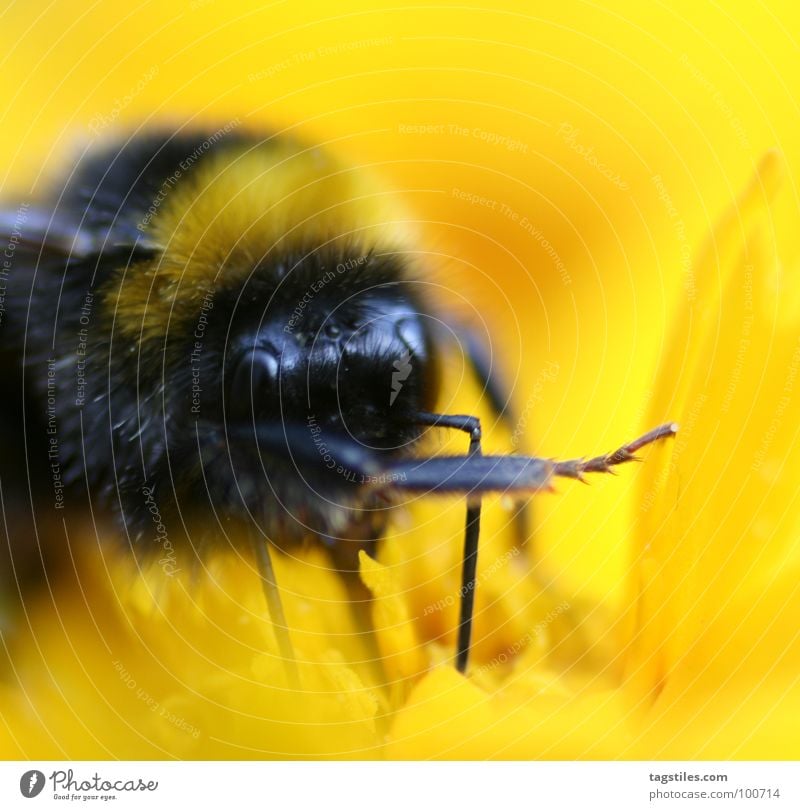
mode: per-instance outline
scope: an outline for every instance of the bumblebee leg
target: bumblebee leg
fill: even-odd
[[[482,494],[491,492],[512,495],[521,500],[539,491],[551,490],[554,476],[582,479],[584,472],[613,472],[613,467],[634,460],[636,451],[649,444],[674,435],[678,427],[673,423],[660,426],[609,454],[585,460],[558,461],[521,455],[489,456],[482,455],[480,421],[473,416],[418,413],[414,421],[419,424],[462,430],[470,434],[470,449],[467,455],[395,459],[388,462],[384,456],[357,443],[348,437],[326,437],[326,446],[331,455],[344,467],[367,478],[385,481],[375,488],[442,494],[464,494],[468,499],[462,581],[461,612],[456,663],[459,671],[466,671],[472,624]],[[280,450],[299,460],[319,462],[319,453],[308,431],[298,425],[274,427],[260,425],[235,434],[237,441],[254,440],[260,448],[274,452]],[[278,595],[268,555],[264,564],[260,563],[269,605]],[[274,621],[284,628],[288,645],[288,632],[281,608]],[[268,553],[262,539],[256,546],[257,557]]]
[[[514,496],[521,499],[542,491],[553,491],[552,481],[555,476],[582,480],[584,473],[597,472],[612,473],[615,466],[635,460],[634,452],[647,445],[674,436],[679,428],[671,422],[657,428],[612,453],[585,461],[581,459],[562,461],[519,455],[495,456],[477,454],[458,456],[439,456],[396,460],[384,468],[384,474],[391,477],[390,486],[399,490],[439,494],[462,494],[475,495],[489,492]]]
[[[486,396],[493,412],[504,422],[512,437],[516,437],[520,425],[512,404],[509,390],[502,376],[497,370],[497,364],[493,363],[491,353],[487,351],[486,344],[472,326],[462,324],[454,327],[455,333],[468,361],[470,370]],[[517,507],[513,515],[514,530],[517,545],[522,546],[529,540],[531,528],[531,507],[529,502],[521,502]]]
[[[254,532],[252,536],[253,546],[267,604],[279,649],[290,685],[299,685],[299,678],[295,655],[292,644],[275,575],[267,540],[259,536]]]
[[[456,654],[456,667],[459,672],[465,673],[467,666],[471,640],[475,593],[482,496],[468,494],[463,553],[460,613]],[[481,430],[479,418],[473,416],[447,415],[422,413],[418,415],[420,424],[457,429],[469,433],[470,439],[468,457],[481,456]]]

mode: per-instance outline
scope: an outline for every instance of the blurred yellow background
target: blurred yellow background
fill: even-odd
[[[174,3],[13,3],[3,13],[2,173],[4,192],[38,190],[82,143],[159,122],[224,123],[236,117],[251,128],[288,129],[332,147],[356,163],[374,166],[399,190],[424,228],[432,279],[443,287],[441,296],[474,317],[485,318],[496,355],[514,385],[514,400],[527,417],[522,447],[546,455],[572,455],[608,449],[641,428],[648,413],[670,418],[670,402],[652,403],[652,382],[666,343],[675,299],[692,294],[686,259],[747,178],[765,148],[779,147],[797,176],[800,123],[796,85],[798,12],[793,3],[735,4],[729,9],[696,0],[668,4],[560,2],[396,5],[377,2],[256,3],[194,0]],[[628,517],[622,506],[627,482],[600,481],[589,489],[565,486],[562,496],[537,501],[537,523],[553,568],[586,596],[618,595],[627,561]]]

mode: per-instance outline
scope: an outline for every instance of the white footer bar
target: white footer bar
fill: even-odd
[[[672,808],[699,807],[800,808],[800,764],[792,762],[507,762],[388,763],[384,762],[311,763],[295,762],[142,762],[0,762],[0,808],[81,805],[180,809],[184,803],[227,810],[254,808],[318,808],[329,810],[414,810],[418,807],[448,810],[493,810],[498,807],[545,808]]]

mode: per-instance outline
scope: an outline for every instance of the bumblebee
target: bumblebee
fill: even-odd
[[[463,672],[468,663],[482,494],[501,491],[522,501],[559,475],[576,478],[631,460],[640,447],[674,433],[675,425],[665,425],[604,457],[563,462],[516,455],[483,456],[479,418],[436,411],[444,357],[455,335],[493,410],[513,423],[506,390],[492,368],[488,353],[470,330],[452,322],[426,297],[405,216],[365,172],[342,164],[329,153],[283,136],[263,137],[230,125],[214,132],[153,132],[87,151],[45,199],[6,206],[0,213],[0,231],[7,247],[3,258],[2,367],[9,384],[1,406],[6,435],[0,470],[7,536],[4,583],[40,578],[44,562],[75,515],[112,519],[133,551],[201,555],[210,547],[245,537],[252,544],[285,660],[293,656],[270,559],[270,545],[286,550],[310,537],[330,547],[335,565],[346,573],[357,570],[355,551],[369,548],[385,532],[387,515],[403,493],[460,494],[466,499],[462,600],[455,665]],[[469,441],[463,456],[422,455],[419,440],[430,429],[462,430]]]

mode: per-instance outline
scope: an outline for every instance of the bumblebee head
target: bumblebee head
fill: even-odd
[[[355,255],[350,250],[347,255],[318,252],[289,263],[284,272],[266,272],[271,285],[254,276],[233,302],[229,297],[224,310],[229,313],[223,370],[224,422],[242,424],[267,421],[292,424],[313,422],[326,432],[344,434],[375,449],[400,451],[419,434],[413,415],[431,406],[437,394],[438,372],[430,318],[424,313],[413,284],[403,278],[403,268],[393,256]]]

